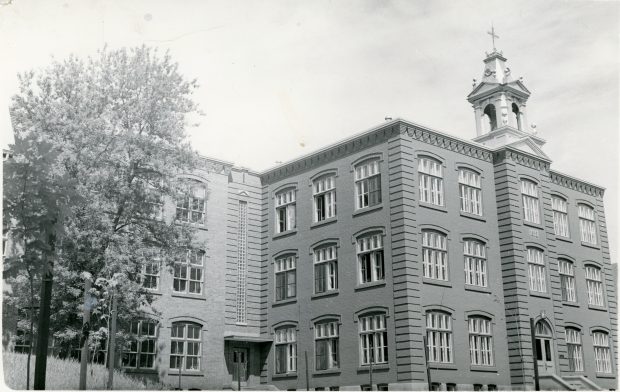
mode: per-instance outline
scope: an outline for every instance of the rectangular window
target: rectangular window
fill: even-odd
[[[568,302],[577,302],[576,293],[574,273],[574,267],[572,263],[568,261],[564,260],[559,260],[559,271],[561,282],[562,300]]]
[[[157,344],[156,323],[152,321],[141,320],[143,321],[135,321],[131,322],[130,327],[129,350],[123,352],[122,361],[122,366],[126,368],[153,369],[155,361],[156,349]]]
[[[290,327],[288,328],[283,328],[276,330],[275,335],[275,373],[278,374],[292,373],[297,371],[297,356],[296,333],[295,327]]]
[[[427,344],[429,362],[453,363],[452,346],[451,316],[449,314],[438,312],[428,312],[426,315],[426,322]]]
[[[447,249],[447,241],[446,236],[438,232],[432,231],[423,231],[422,235],[423,267],[423,276],[427,278],[446,281],[448,280]]]
[[[315,358],[316,370],[320,370],[335,369],[339,368],[339,332],[338,323],[334,321],[330,322],[315,324]]]
[[[583,355],[582,350],[581,339],[581,335],[579,330],[572,328],[566,328],[565,333],[567,345],[568,354],[569,370],[575,372],[579,372],[584,371]]]
[[[569,238],[568,212],[566,200],[556,196],[552,196],[552,207],[553,213],[554,231],[555,235],[567,238]]]
[[[356,166],[355,171],[356,210],[380,204],[382,200],[381,197],[381,179],[379,165],[379,160],[375,159]]]
[[[171,335],[170,360],[170,369],[200,370],[201,356],[201,325],[193,323],[178,322],[172,324]]]
[[[604,306],[603,289],[601,269],[593,266],[585,266],[585,275],[587,287],[588,295],[588,301],[589,305],[601,306],[602,307]]]
[[[596,370],[597,373],[612,373],[611,353],[610,350],[608,334],[604,332],[594,332],[592,335],[593,339],[593,343],[595,356]]]
[[[314,250],[315,293],[317,294],[338,289],[338,282],[337,249],[335,245],[333,245]]]
[[[387,330],[385,322],[385,314],[378,314],[376,315],[364,316],[359,318],[360,348],[361,365],[369,365],[372,360],[372,364],[387,363],[388,361]]]
[[[285,257],[279,258],[275,260],[276,301],[288,299],[296,297],[296,256],[292,255]]]
[[[188,194],[182,197],[177,200],[176,215],[177,221],[201,224],[205,223],[206,190],[206,187],[202,184],[196,181],[192,181],[191,185],[189,188]]]
[[[330,176],[325,176],[318,179],[313,182],[314,213],[314,222],[318,222],[335,217],[336,215],[336,202],[335,179],[335,175],[328,175]]]
[[[440,206],[444,206],[443,183],[443,178],[442,174],[443,168],[440,162],[429,158],[420,158],[418,165],[420,200],[422,202]]]
[[[385,280],[384,279],[384,264],[383,239],[381,233],[368,236],[357,239],[357,247],[358,269],[359,281],[361,284]]]
[[[531,223],[540,224],[540,219],[539,202],[537,184],[531,181],[525,180],[521,180],[521,190],[523,203],[524,213],[524,220]]]
[[[588,206],[583,204],[579,204],[578,209],[579,221],[580,225],[581,241],[587,243],[595,245],[597,244],[597,239],[595,218],[594,209]]]
[[[465,284],[483,287],[487,287],[487,268],[485,248],[485,244],[479,241],[473,240],[464,240],[464,253],[465,275]]]
[[[491,321],[487,319],[479,317],[469,317],[468,322],[470,350],[471,365],[488,366],[493,366],[493,345],[491,325]]]
[[[296,189],[289,189],[277,193],[275,196],[276,224],[276,233],[280,233],[295,229],[296,227]]]
[[[236,304],[237,306],[236,323],[246,323],[246,285],[247,263],[247,235],[248,227],[247,202],[243,201],[239,201],[238,210],[238,222],[237,245],[237,265],[238,269],[237,274],[237,299]]]
[[[154,185],[149,181],[146,182],[145,191],[146,203],[149,208],[149,216],[154,219],[159,220],[163,220],[163,209],[164,205],[161,191]],[[160,187],[164,182],[159,182]]]
[[[527,248],[527,259],[529,267],[530,287],[531,291],[546,293],[546,276],[545,267],[544,256],[543,252],[535,248]]]
[[[158,290],[159,286],[160,270],[160,259],[150,261],[146,261],[144,265],[143,264],[142,284],[144,288],[152,290]]]
[[[198,294],[202,294],[203,275],[205,252],[201,250],[188,250],[186,263],[176,263],[174,267],[173,282],[173,291],[181,293]]]
[[[479,174],[470,170],[464,169],[459,169],[459,187],[461,206],[461,211],[476,215],[482,215],[481,192],[481,179]]]

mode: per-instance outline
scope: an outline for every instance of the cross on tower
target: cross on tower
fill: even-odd
[[[492,27],[491,31],[487,32],[487,34],[491,35],[492,39],[493,46],[493,50],[496,51],[495,44],[495,38],[498,38],[499,40],[499,36],[495,34],[495,31],[492,23]]]

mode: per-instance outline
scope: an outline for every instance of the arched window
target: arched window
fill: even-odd
[[[380,204],[382,200],[381,191],[381,177],[379,159],[372,159],[363,162],[355,166],[355,181],[356,203],[356,209],[360,209]]]
[[[527,250],[527,260],[529,267],[530,286],[530,290],[536,292],[546,293],[546,271],[545,266],[544,255],[542,251],[537,248],[529,247],[528,246]]]
[[[314,211],[314,222],[319,222],[336,216],[336,201],[335,178],[335,174],[327,174],[313,181],[312,187],[313,191]]]
[[[589,244],[596,245],[597,241],[596,226],[594,209],[586,204],[578,204],[578,211],[580,227],[581,237],[581,241]]]
[[[476,215],[482,215],[481,192],[481,180],[479,174],[471,170],[463,168],[459,168],[459,189],[461,205],[461,211]]]
[[[553,195],[552,198],[552,207],[553,213],[554,231],[555,235],[567,238],[569,238],[568,212],[566,200],[558,196]]]
[[[288,255],[279,257],[275,259],[275,293],[276,297],[275,300],[278,301],[289,299],[296,297],[296,255],[292,255]]]
[[[464,256],[465,278],[465,284],[483,287],[487,287],[487,266],[485,245],[483,242],[473,239],[466,239],[464,242]]]
[[[423,271],[423,276],[426,278],[447,281],[448,279],[447,241],[447,237],[442,233],[431,230],[424,230],[422,233]]]
[[[339,368],[339,326],[337,321],[334,320],[330,321],[323,321],[319,322],[314,325],[315,337],[315,360],[316,370],[320,370],[335,369]]]
[[[315,248],[313,253],[314,267],[315,294],[325,293],[326,292],[336,290],[338,287],[338,272],[337,249],[335,243],[330,245]]]
[[[357,239],[357,244],[356,248],[358,261],[358,269],[359,283],[362,284],[385,280],[383,241],[383,237],[382,233],[374,233],[376,234],[366,235]]]
[[[177,200],[176,215],[176,219],[179,221],[201,224],[205,223],[206,191],[206,186],[201,182],[194,180],[188,180],[188,187],[185,194]]]
[[[596,370],[597,373],[612,373],[611,353],[608,333],[601,331],[596,331],[592,333],[593,344],[595,356]]]
[[[588,301],[589,305],[591,305],[603,307],[604,305],[603,289],[602,276],[601,269],[593,265],[585,265],[585,274],[588,296]]]
[[[524,220],[531,223],[540,224],[540,216],[539,205],[538,188],[536,183],[530,180],[522,179],[521,182],[521,189],[524,212]]]
[[[440,206],[444,206],[443,183],[443,168],[441,162],[428,157],[420,157],[418,164],[419,185],[420,193],[420,201],[426,203]]]
[[[385,313],[380,314],[365,315],[359,317],[360,353],[361,365],[368,365],[372,362],[373,364],[388,363],[388,347],[386,321]]]
[[[201,368],[201,361],[202,355],[201,346],[202,338],[201,331],[202,325],[191,322],[176,322],[172,324],[171,336],[170,359],[170,369],[179,369],[199,371]]]
[[[296,228],[296,188],[290,188],[280,191],[275,194],[276,233],[282,233]]]
[[[297,371],[297,355],[296,332],[296,326],[285,326],[287,327],[282,327],[275,330],[275,338],[274,342],[275,348],[275,374],[281,374],[292,373]]]
[[[520,110],[517,104],[516,103],[512,103],[512,112],[514,116],[515,124],[517,125],[517,129],[519,130],[522,130],[522,128]]]
[[[484,115],[483,116],[486,120],[490,131],[497,129],[497,125],[496,110],[494,105],[493,104],[489,104],[485,107],[484,111]]]
[[[438,311],[430,311],[426,313],[426,329],[428,354],[429,362],[453,363],[452,340],[451,315],[447,313]]]
[[[468,324],[471,364],[481,366],[494,366],[493,351],[493,341],[491,320],[485,317],[477,316],[468,317]]]
[[[559,259],[558,262],[559,268],[559,272],[561,280],[562,300],[568,302],[573,302],[573,303],[577,301],[576,294],[576,290],[574,274],[574,267],[573,263],[568,260],[563,259]]]
[[[150,320],[141,320],[139,321],[132,321],[130,325],[130,334],[128,350],[123,351],[122,358],[122,366],[126,368],[143,369],[150,369],[154,368],[157,342],[157,322]]]
[[[584,371],[583,354],[582,350],[581,335],[581,331],[578,329],[570,327],[565,328],[565,334],[566,338],[568,355],[569,370],[575,372],[579,372]]]

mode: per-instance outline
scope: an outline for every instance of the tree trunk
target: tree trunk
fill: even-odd
[[[31,363],[32,347],[34,336],[34,284],[33,280],[34,280],[33,272],[29,269],[28,271],[29,275],[30,291],[30,312],[29,316],[30,320],[29,343],[28,353],[27,360],[27,378],[26,389],[29,390],[30,388],[30,373]]]

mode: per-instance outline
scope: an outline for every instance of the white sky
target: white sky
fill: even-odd
[[[197,78],[201,86],[194,96],[207,116],[199,118],[200,126],[191,131],[193,146],[202,153],[259,171],[384,122],[385,115],[404,118],[467,139],[475,137],[473,110],[465,98],[471,90],[472,79],[482,77],[484,52],[492,49],[488,31],[492,22],[500,38],[495,45],[504,53],[515,77],[521,76],[532,93],[528,106],[528,120],[537,124],[539,135],[548,141],[544,151],[553,159],[552,168],[606,187],[605,204],[614,263],[618,241],[619,22],[620,2],[610,1],[323,1],[152,1],[54,1],[13,0],[11,5],[0,6],[0,125],[4,133],[10,96],[16,92],[18,72],[47,65],[52,56],[61,59],[72,53],[86,57],[107,44],[113,48],[146,44],[169,50],[187,78]]]

